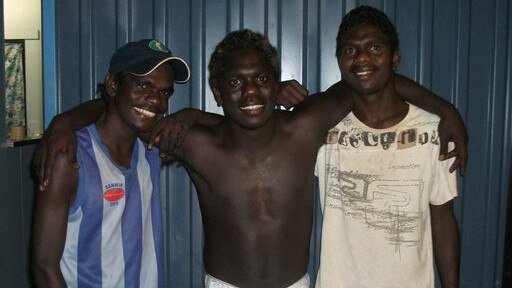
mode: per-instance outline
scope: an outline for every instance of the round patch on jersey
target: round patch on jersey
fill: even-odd
[[[123,189],[119,188],[113,188],[111,189],[110,189],[105,192],[104,193],[104,197],[107,201],[114,202],[112,201],[117,201],[125,196],[125,192]]]

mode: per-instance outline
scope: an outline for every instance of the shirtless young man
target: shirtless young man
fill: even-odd
[[[247,30],[231,32],[215,49],[210,62],[210,84],[216,100],[223,108],[225,116],[218,124],[211,126],[195,125],[189,131],[182,146],[171,153],[183,163],[196,187],[203,219],[205,238],[204,256],[207,275],[205,281],[207,285],[219,284],[248,287],[309,287],[306,271],[309,253],[309,243],[312,221],[313,174],[317,151],[322,146],[325,133],[350,112],[352,99],[344,92],[335,95],[325,94],[309,97],[292,112],[274,110],[280,67],[276,49],[260,34]]]

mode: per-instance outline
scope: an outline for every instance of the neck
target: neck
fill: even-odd
[[[377,129],[382,129],[392,127],[401,121],[406,115],[408,111],[408,107],[407,103],[397,96],[395,89],[386,89],[373,94],[359,94],[354,97],[354,115],[367,126]]]
[[[268,147],[269,147],[276,137],[277,128],[277,120],[274,115],[269,121],[262,126],[258,128],[253,129],[249,129],[242,127],[235,123],[228,121],[227,124],[227,131],[229,139],[233,146],[242,150],[251,152],[252,153],[256,153],[264,151]]]
[[[109,117],[109,113],[104,113],[98,120],[96,123],[97,130],[102,141],[108,149],[113,159],[119,164],[125,167],[129,167],[134,145],[137,135],[135,130],[127,127],[119,117]]]

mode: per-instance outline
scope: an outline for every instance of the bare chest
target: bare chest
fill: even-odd
[[[201,201],[205,206],[214,207],[228,204],[232,209],[250,212],[256,209],[255,213],[269,213],[287,207],[301,206],[308,199],[302,198],[311,192],[314,175],[314,165],[316,158],[316,150],[308,153],[291,149],[284,149],[276,153],[262,153],[258,155],[251,155],[234,153],[227,151],[217,151],[213,153],[208,153],[196,168],[192,169],[190,175],[195,185]]]

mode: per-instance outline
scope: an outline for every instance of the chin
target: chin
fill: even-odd
[[[151,132],[152,128],[154,127],[154,123],[152,122],[151,124],[143,123],[131,123],[131,128],[135,130],[139,133],[144,133]]]
[[[383,87],[377,86],[356,86],[358,85],[352,87],[352,88],[356,93],[361,94],[374,94],[379,92],[383,90]]]
[[[269,123],[270,119],[271,118],[264,120],[266,121],[252,122],[246,123],[243,125],[242,126],[249,130],[256,130],[264,127]]]

